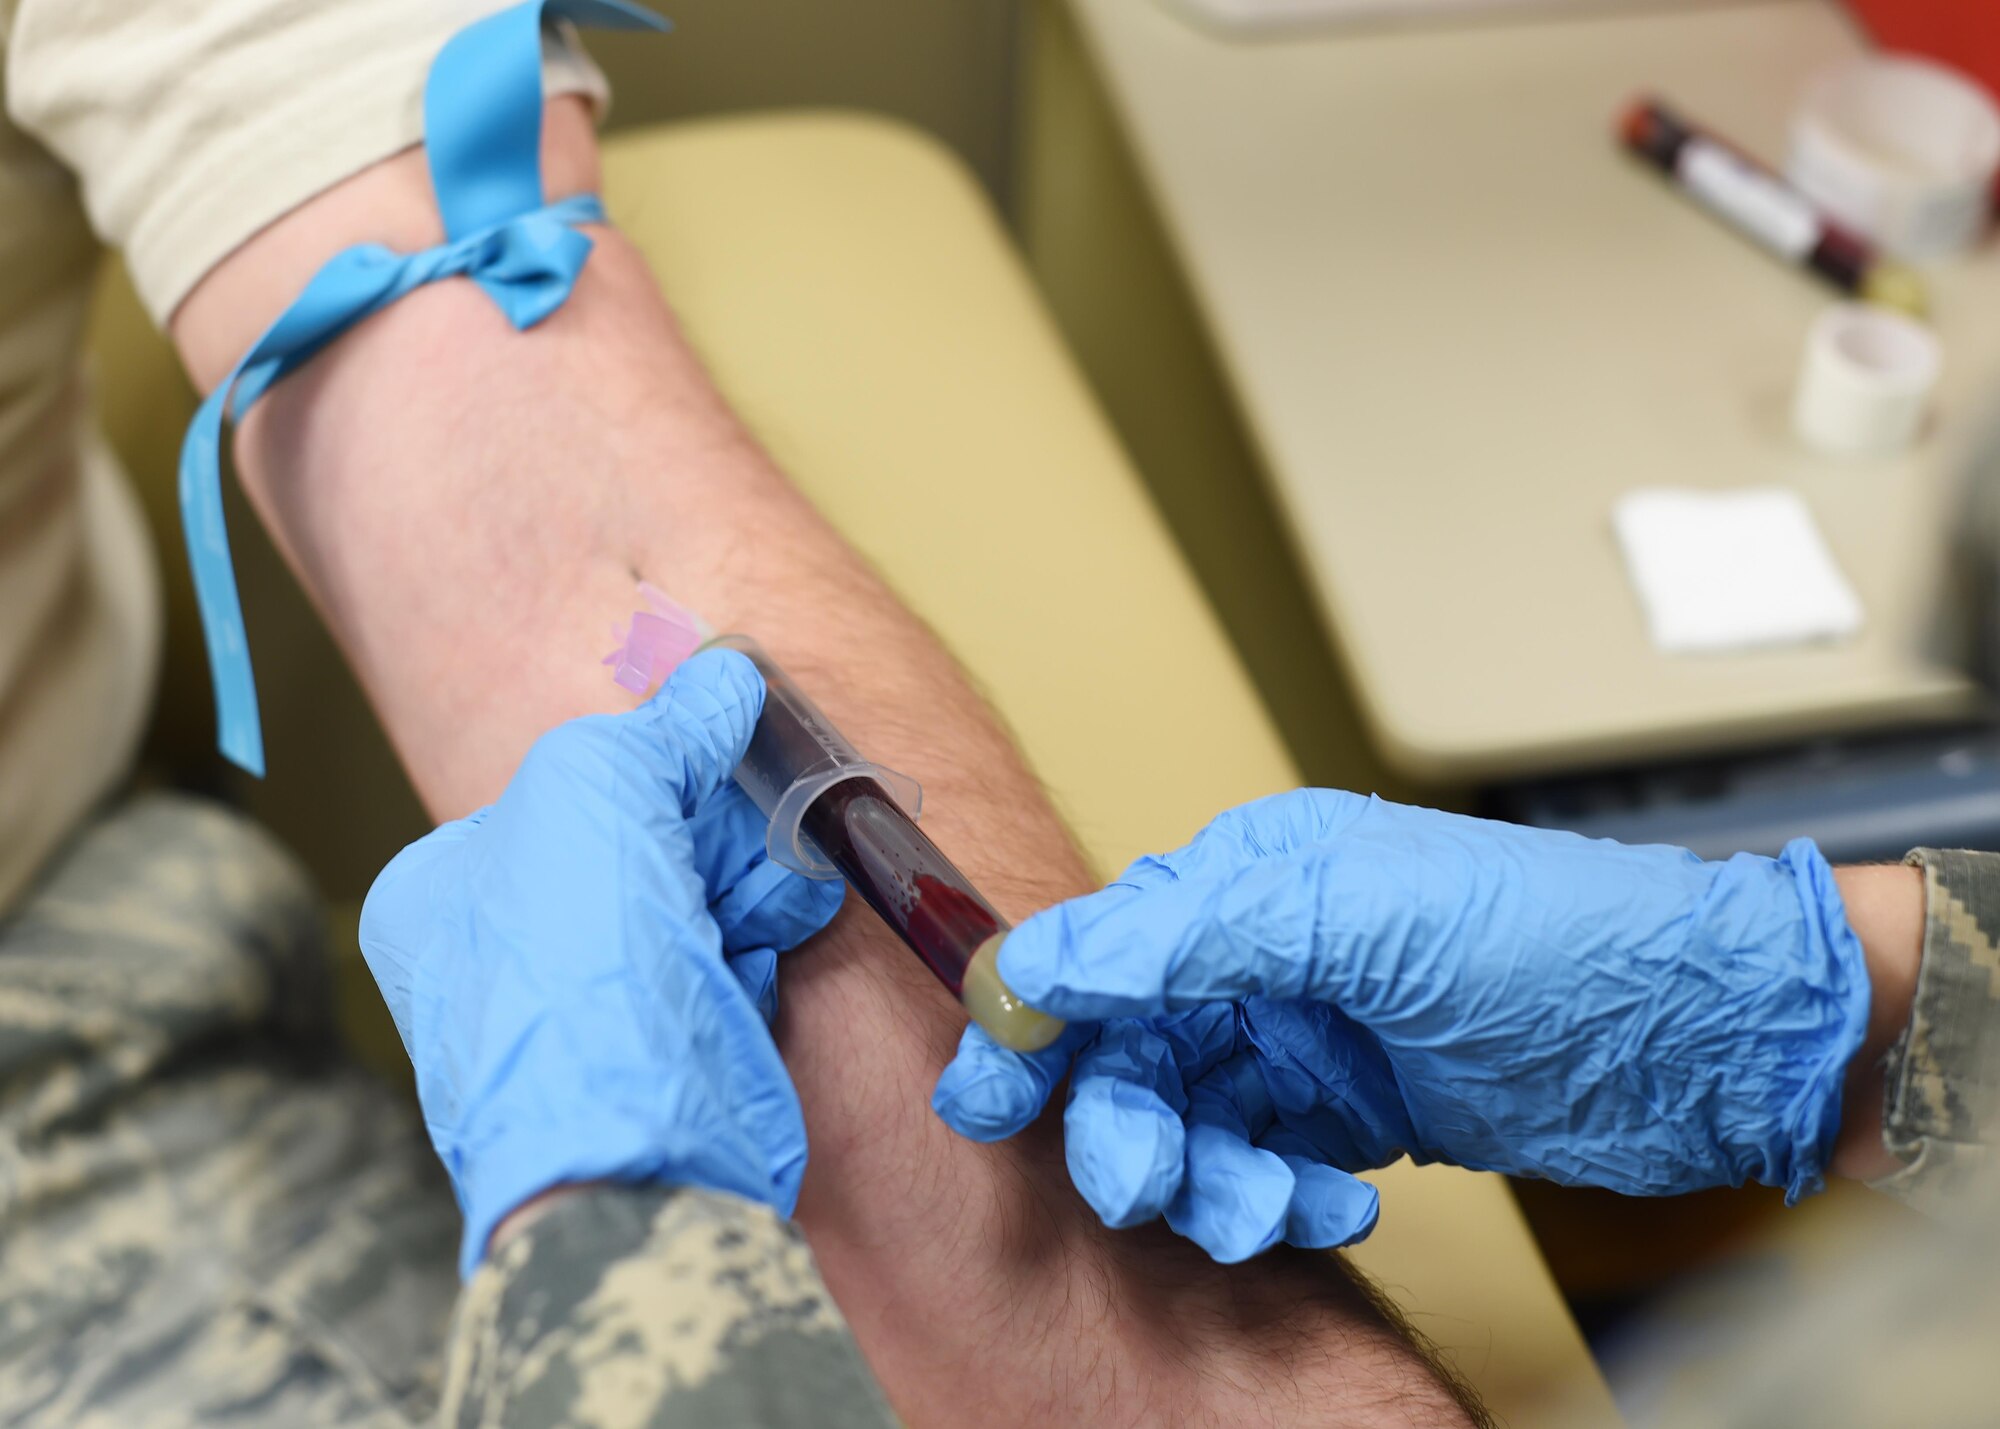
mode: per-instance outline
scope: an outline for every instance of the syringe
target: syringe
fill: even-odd
[[[1065,1024],[1032,1009],[1011,993],[997,974],[996,954],[1009,927],[916,824],[922,790],[909,778],[865,760],[753,639],[727,634],[708,643],[740,652],[756,665],[767,685],[765,704],[735,779],[770,821],[767,848],[773,860],[813,878],[843,877],[962,1003],[973,1020],[1002,1045],[1023,1052],[1045,1047],[1059,1035]]]

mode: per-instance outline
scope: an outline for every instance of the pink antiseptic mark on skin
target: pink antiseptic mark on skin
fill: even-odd
[[[635,612],[625,630],[614,625],[612,633],[619,646],[600,663],[613,667],[613,682],[636,694],[645,695],[700,646],[707,634],[704,623],[649,582],[641,582],[637,589],[651,610]]]

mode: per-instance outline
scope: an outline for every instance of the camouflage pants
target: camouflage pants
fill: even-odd
[[[0,1426],[405,1426],[427,1420],[436,1406],[438,1365],[458,1284],[454,1266],[458,1219],[449,1191],[413,1116],[397,1097],[332,1056],[320,930],[307,882],[272,842],[237,817],[188,799],[143,798],[88,829],[0,926]]]

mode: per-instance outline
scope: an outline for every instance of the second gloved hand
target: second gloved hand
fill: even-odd
[[[1098,1024],[1075,1021],[1052,1047],[1024,1055],[998,1046],[976,1024],[967,1027],[955,1058],[939,1079],[932,1105],[946,1123],[975,1141],[1009,1137],[1037,1117],[1055,1082],[1070,1076],[1064,1121],[1066,1161],[1074,1184],[1106,1224],[1119,1229],[1161,1217],[1219,1261],[1238,1262],[1283,1241],[1304,1248],[1333,1248],[1361,1239],[1373,1229],[1379,1208],[1376,1189],[1342,1170],[1385,1164],[1397,1153],[1379,1148],[1333,1158],[1279,1121],[1244,1007],[1219,1000],[1148,1018],[1113,1018]]]
[[[1080,1025],[1044,1054],[1009,1054],[970,1029],[933,1102],[948,1124],[981,1140],[1010,1134],[1031,1120],[1066,1069],[1072,1078],[1064,1131],[1072,1179],[1112,1225],[1161,1214],[1220,1258],[1239,1258],[1279,1239],[1323,1245],[1372,1225],[1373,1192],[1341,1175],[1410,1156],[1647,1195],[1757,1179],[1797,1197],[1818,1187],[1838,1128],[1844,1071],[1862,1039],[1871,995],[1862,954],[1826,862],[1803,840],[1775,860],[1745,855],[1710,864],[1681,849],[1624,846],[1312,789],[1257,802],[1221,816],[1183,850],[1139,862],[1107,890],[1050,909],[1016,928],[999,954],[999,973],[1030,1004]]]
[[[362,913],[361,944],[414,1064],[426,1124],[467,1216],[461,1267],[469,1274],[501,1218],[549,1186],[596,1180],[652,1180],[713,1187],[792,1212],[806,1159],[805,1129],[796,1094],[765,1024],[773,1005],[777,956],[823,927],[840,907],[843,885],[805,880],[765,857],[765,821],[731,780],[763,703],[762,679],[742,655],[718,650],[688,660],[653,699],[629,713],[573,720],[539,739],[496,804],[440,828],[403,851],[375,882]]]

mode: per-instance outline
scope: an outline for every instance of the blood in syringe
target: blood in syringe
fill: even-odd
[[[961,993],[968,963],[980,946],[1009,927],[875,779],[858,777],[835,784],[817,797],[802,819],[801,828],[872,908],[930,968],[955,997]]]

